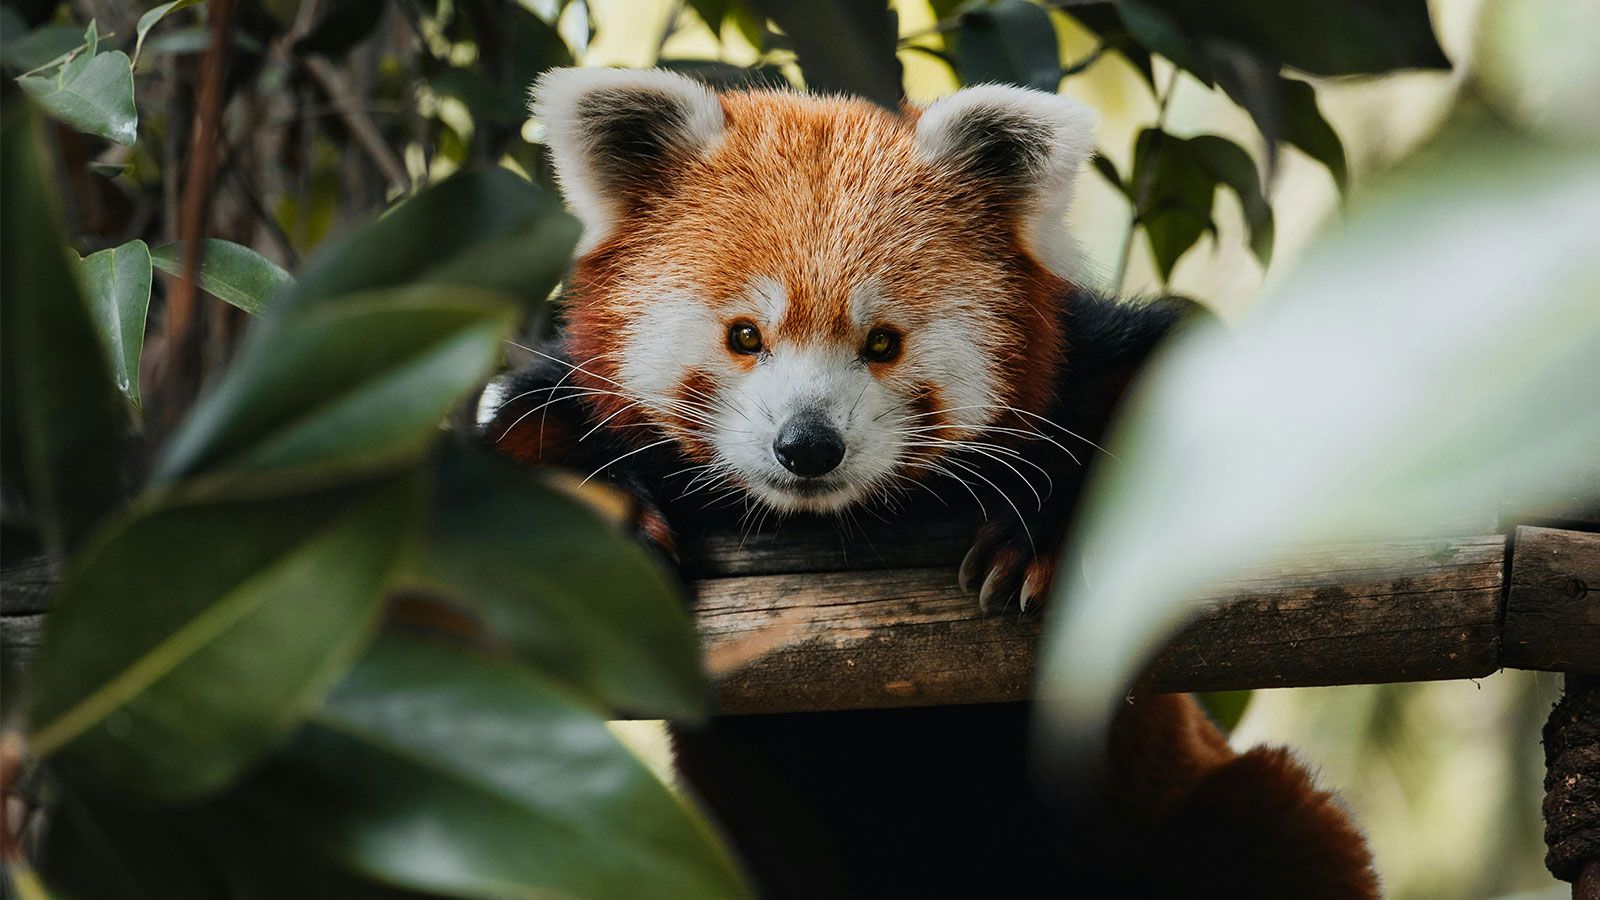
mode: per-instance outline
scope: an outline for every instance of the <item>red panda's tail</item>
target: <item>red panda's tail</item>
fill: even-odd
[[[1309,772],[1285,749],[1261,747],[1238,755],[1191,695],[1153,695],[1136,699],[1119,716],[1112,732],[1111,789],[1115,807],[1144,845],[1137,853],[1150,878],[1162,881],[1176,878],[1200,887],[1184,895],[1277,898],[1305,900],[1374,900],[1381,895],[1365,840],[1334,796],[1316,786]]]

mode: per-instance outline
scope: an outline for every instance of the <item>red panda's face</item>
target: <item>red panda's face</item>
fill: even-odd
[[[928,472],[970,465],[946,452],[966,441],[989,439],[1046,403],[1062,353],[1058,303],[1073,254],[1060,229],[1073,171],[1087,152],[1090,115],[1068,99],[1007,88],[969,89],[923,110],[897,115],[859,101],[825,100],[784,93],[713,94],[695,83],[666,73],[563,69],[540,83],[537,100],[563,188],[585,225],[584,245],[569,286],[568,339],[578,381],[593,381],[609,426],[651,425],[699,467],[684,483],[731,484],[777,510],[834,511],[877,493],[905,488]]]

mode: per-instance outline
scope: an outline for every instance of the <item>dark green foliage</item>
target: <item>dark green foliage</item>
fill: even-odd
[[[957,61],[962,79],[967,83],[1009,83],[1054,93],[1062,75],[1055,31],[1048,13],[1041,7],[1026,0],[1005,0],[991,7],[973,11],[966,16],[956,39]]]
[[[73,548],[122,495],[119,439],[126,427],[126,408],[116,392],[104,351],[61,238],[59,212],[46,190],[51,176],[42,159],[38,116],[29,103],[15,103],[6,108],[0,147],[4,200],[0,211],[0,368],[0,450],[5,488],[24,500],[35,518],[45,545],[57,553]]]
[[[791,40],[810,87],[817,90],[861,95],[891,109],[898,109],[902,97],[900,64],[895,55],[897,17],[887,6],[856,0],[753,0],[753,5],[772,19]]]

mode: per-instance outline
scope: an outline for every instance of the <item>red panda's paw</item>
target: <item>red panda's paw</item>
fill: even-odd
[[[1002,611],[1016,600],[1022,612],[1040,609],[1049,596],[1057,565],[1056,536],[1032,533],[1019,519],[1004,517],[989,520],[979,528],[959,569],[958,582],[963,592],[976,593],[980,610],[986,614]],[[1041,552],[1041,548],[1049,548],[1051,552]]]
[[[631,495],[634,502],[630,521],[634,534],[647,548],[658,555],[670,566],[674,568],[680,563],[673,530],[665,514],[652,500],[636,495]]]

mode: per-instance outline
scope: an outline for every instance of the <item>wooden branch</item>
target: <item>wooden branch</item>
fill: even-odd
[[[1190,624],[1148,667],[1139,687],[1148,691],[1237,689],[1480,677],[1505,666],[1593,673],[1600,662],[1600,535],[1522,527],[1517,533],[1508,593],[1505,537],[1494,535],[1331,547],[1299,555],[1290,563],[1221,584]],[[685,544],[685,565],[697,590],[696,614],[723,713],[830,710],[1019,700],[1029,695],[1041,622],[1036,616],[978,614],[975,600],[956,588],[954,572],[970,530],[969,522],[939,519],[915,524],[864,523],[847,529],[789,521],[777,532],[743,538],[720,530]],[[7,665],[14,665],[35,647],[51,569],[38,564],[6,569],[0,612]]]
[[[1503,664],[1519,668],[1600,674],[1600,534],[1522,526],[1515,532],[1515,550],[1505,610]]]
[[[1223,585],[1193,623],[1149,666],[1140,688],[1155,692],[1428,680],[1485,676],[1497,668],[1505,540],[1499,535],[1330,548],[1298,556],[1291,564]],[[713,577],[698,581],[696,610],[710,670],[719,683],[720,711],[734,713],[867,708],[1015,700],[1027,697],[1033,677],[1033,649],[1042,628],[1037,617],[983,616],[955,584],[954,565],[939,568]]]

